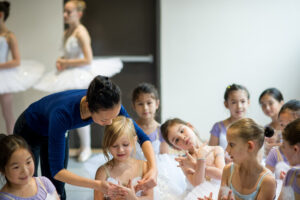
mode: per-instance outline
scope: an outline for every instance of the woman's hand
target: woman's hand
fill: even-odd
[[[57,59],[56,63],[56,67],[58,71],[62,71],[66,69],[67,68],[66,64],[66,60],[61,58],[60,58],[58,59]]]
[[[140,190],[147,191],[147,190],[152,188],[156,186],[157,184],[157,170],[155,169],[151,169],[143,176],[142,180],[139,180],[137,185],[135,186],[135,190],[138,191]]]
[[[212,196],[213,196],[212,192],[211,191],[209,197],[205,196],[203,197],[205,198],[200,198],[199,196],[198,200],[213,200]]]
[[[95,189],[101,191],[103,194],[112,198],[125,196],[127,194],[127,190],[123,187],[119,185],[114,184],[106,181],[97,181],[98,183],[98,187]]]

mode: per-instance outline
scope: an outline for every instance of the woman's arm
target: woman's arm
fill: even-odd
[[[206,169],[205,174],[210,177],[216,179],[221,180],[222,176],[223,169],[225,165],[224,152],[223,148],[219,146],[215,147],[214,148],[214,165],[216,166],[207,166]]]
[[[153,188],[150,189],[142,192],[142,196],[140,197],[138,197],[138,199],[143,200],[153,200]],[[147,162],[144,162],[143,167],[143,174],[147,173],[149,169],[148,164]]]
[[[105,171],[104,166],[100,166],[102,167],[99,167],[97,171],[95,176],[95,180],[98,180],[105,181],[107,178]],[[101,191],[97,190],[94,190],[94,200],[102,200],[104,199],[104,195]]]
[[[85,27],[81,26],[82,27],[79,27],[75,36],[78,40],[83,52],[84,56],[84,58],[69,59],[59,58],[56,63],[58,71],[63,70],[69,67],[78,67],[88,65],[90,64],[93,58],[93,55],[91,45],[91,40],[88,32]]]
[[[4,63],[0,63],[0,69],[12,68],[16,67],[20,65],[20,56],[18,47],[17,40],[14,34],[13,33],[9,33],[7,39],[8,44],[11,51],[12,57],[12,59]]]

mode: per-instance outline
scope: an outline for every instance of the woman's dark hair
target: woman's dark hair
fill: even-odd
[[[155,100],[159,100],[159,96],[157,90],[154,86],[155,85],[153,85],[149,83],[141,83],[133,90],[132,97],[132,103],[134,103],[138,98],[140,94],[144,94],[144,93],[149,94],[153,95],[152,96]]]
[[[259,97],[259,103],[261,103],[261,101],[262,97],[266,95],[270,95],[279,102],[283,101],[284,100],[283,97],[282,93],[277,89],[275,88],[269,88],[265,90],[264,90]]]
[[[120,88],[116,85],[107,77],[102,76],[98,75],[93,79],[88,88],[86,99],[88,103],[88,107],[90,111],[90,112],[94,113],[99,111],[100,110],[105,110],[113,108],[116,105],[120,103],[121,99],[121,93]]]
[[[288,124],[284,129],[282,135],[284,140],[286,140],[290,145],[294,145],[298,143],[300,143],[300,118],[299,118]]]
[[[0,172],[5,173],[5,167],[14,152],[19,149],[25,149],[32,154],[30,149],[26,141],[21,137],[17,135],[10,135],[6,136],[6,135],[1,133],[0,136]]]
[[[295,99],[294,99],[292,100],[291,100],[285,103],[281,108],[279,112],[278,116],[288,110],[292,112],[295,116],[295,118],[300,118],[300,101]]]
[[[10,3],[6,1],[2,1],[1,3],[0,1],[0,12],[4,12],[4,21],[6,21],[7,17],[8,19],[10,8]]]
[[[249,118],[244,118],[237,121],[230,125],[231,126],[227,129],[232,129],[237,130],[237,136],[241,138],[246,142],[250,140],[254,140],[258,141],[258,147],[261,148],[264,142],[264,138],[267,137],[272,137],[274,133],[274,131],[272,128],[268,127],[265,128],[259,125],[253,120]]]
[[[241,85],[236,84],[232,84],[232,85],[227,86],[224,94],[224,100],[227,101],[231,92],[241,90],[245,91],[247,95],[247,98],[250,99],[250,95],[246,87],[245,87]]]

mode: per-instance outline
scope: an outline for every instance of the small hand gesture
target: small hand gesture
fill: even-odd
[[[58,58],[56,62],[56,67],[58,71],[62,71],[66,69],[65,60],[61,58]]]
[[[213,200],[212,196],[213,196],[212,192],[211,191],[209,197],[205,196],[203,197],[205,198],[200,198],[199,196],[198,200]]]
[[[225,195],[221,197],[221,200],[235,200],[233,193],[232,195],[232,190],[229,190],[227,197],[226,195]]]
[[[135,190],[137,191],[141,190],[146,191],[150,189],[151,189],[157,185],[157,170],[151,169],[143,176],[142,180],[139,180],[137,185],[135,186]]]

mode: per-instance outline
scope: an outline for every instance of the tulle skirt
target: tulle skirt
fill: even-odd
[[[189,192],[187,194],[184,200],[197,200],[199,197],[204,198],[204,196],[207,196],[207,198],[210,194],[211,193],[213,194],[213,198],[211,199],[217,199],[220,187],[221,181],[219,180],[211,179],[211,180],[203,182],[203,183],[195,187]]]
[[[92,61],[92,64],[87,66],[70,68],[60,72],[59,73],[56,69],[47,73],[34,87],[35,89],[47,92],[57,92],[72,89],[86,89],[95,76],[100,75],[110,77],[118,73],[122,70],[123,66],[122,61],[118,58],[109,58],[105,59],[96,59]]]
[[[44,65],[36,61],[32,60],[21,60],[21,65],[15,68],[5,69],[1,69],[0,72],[0,78],[1,82],[0,87],[0,94],[9,93],[13,93],[27,90],[28,89],[34,85],[41,77],[43,73],[45,68]]]

